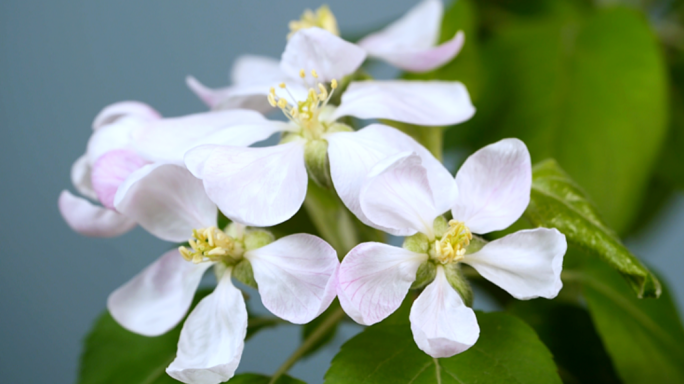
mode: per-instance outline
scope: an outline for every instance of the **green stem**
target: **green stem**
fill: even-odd
[[[339,308],[327,318],[307,337],[298,349],[293,352],[290,356],[278,369],[274,374],[268,384],[274,384],[282,375],[286,374],[293,365],[313,347],[325,336],[327,332],[337,324],[345,315],[345,313],[342,308]]]

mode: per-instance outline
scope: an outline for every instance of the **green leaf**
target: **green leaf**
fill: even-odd
[[[564,233],[569,243],[574,244],[600,257],[616,269],[625,277],[639,297],[659,297],[661,289],[659,281],[621,242],[619,238],[604,224],[597,210],[590,202],[587,196],[581,189],[559,166],[554,160],[547,160],[533,166],[533,179],[530,203],[524,215],[533,225],[547,227],[554,227]]]
[[[531,328],[519,319],[503,313],[477,313],[481,331],[480,338],[476,344],[465,352],[449,358],[434,359],[417,348],[408,325],[390,325],[381,323],[368,328],[343,345],[325,376],[325,384],[400,383],[424,384],[477,383],[560,383],[551,355]]]
[[[270,382],[271,378],[267,376],[257,374],[249,373],[245,373],[243,374],[239,374],[230,379],[227,383],[230,384],[271,384]],[[286,375],[284,375],[279,378],[272,384],[306,384],[305,382],[291,377]]]
[[[99,318],[86,338],[80,366],[79,384],[156,384],[179,383],[166,374],[165,369],[172,362],[176,355],[177,344],[181,329],[182,323],[163,335],[155,337],[146,337],[127,331],[116,322],[109,313],[105,312]],[[281,323],[280,319],[250,317],[247,331],[248,337],[260,329]],[[200,290],[194,297],[193,308],[200,300],[212,292],[212,290]]]
[[[584,295],[594,323],[621,379],[627,384],[648,383],[684,383],[684,330],[676,308],[665,286],[662,295],[658,300],[639,300],[632,295],[629,288],[619,276],[600,260],[587,258],[582,272],[574,276],[582,282]]]
[[[563,382],[573,384],[578,383],[617,384],[621,382],[618,378],[610,359],[593,325],[589,314],[587,310],[576,305],[555,300],[537,299],[536,300],[522,301],[515,300],[507,307],[507,311],[517,316],[533,327],[537,334],[553,355]]]
[[[644,16],[634,10],[614,7],[587,12],[578,11],[556,12],[552,15],[520,18],[494,29],[493,36],[483,48],[484,61],[491,67],[485,94],[478,106],[479,127],[497,127],[492,137],[481,133],[483,144],[505,137],[518,137],[528,145],[534,162],[550,157],[555,158],[578,183],[585,187],[605,216],[606,222],[619,232],[624,231],[635,218],[667,129],[667,78],[660,48]]]

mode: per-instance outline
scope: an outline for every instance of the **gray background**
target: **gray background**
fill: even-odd
[[[72,232],[60,218],[56,203],[60,190],[70,187],[69,172],[72,162],[84,152],[92,120],[100,108],[117,101],[130,99],[145,101],[168,117],[206,109],[184,85],[184,77],[191,73],[210,86],[226,85],[230,64],[240,54],[249,53],[279,56],[284,46],[288,20],[297,19],[305,7],[318,7],[319,2],[293,1],[182,1],[176,0],[56,1],[4,0],[0,3],[0,125],[2,135],[0,155],[1,186],[0,215],[2,219],[0,269],[0,380],[4,383],[74,383],[82,339],[104,307],[107,295],[167,249],[169,245],[138,230],[116,239],[87,239]],[[630,245],[660,271],[671,284],[682,305],[684,282],[681,278],[684,217],[684,198],[679,197],[672,202],[657,225],[641,237],[630,241]],[[408,0],[348,0],[328,2],[336,15],[343,31],[364,31],[399,16],[415,2]],[[248,342],[239,371],[272,372],[296,346],[299,329],[289,325],[276,331],[264,331]],[[345,338],[358,331],[358,327],[348,326],[323,354],[299,363],[291,373],[314,384],[320,381],[330,359]]]

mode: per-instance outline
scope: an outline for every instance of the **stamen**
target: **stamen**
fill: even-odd
[[[331,82],[331,87],[333,90],[337,88],[338,86],[337,80],[336,79],[332,79]]]
[[[311,72],[312,76],[317,79],[318,77],[318,75],[316,71],[312,69]]]
[[[300,70],[299,74],[302,79],[306,77],[306,73],[304,69],[300,69]]]
[[[449,229],[440,240],[436,240],[434,244],[435,255],[439,262],[445,264],[462,260],[466,252],[466,249],[472,239],[472,235],[468,227],[462,222],[454,220],[449,220]]]
[[[244,252],[243,246],[234,239],[215,227],[210,227],[198,230],[193,230],[193,237],[188,242],[191,249],[182,246],[178,248],[183,258],[196,264],[206,261],[219,261],[227,258],[236,258],[241,257]]]
[[[284,89],[285,87],[286,89],[286,84],[283,82],[282,81],[279,85],[279,87]]]

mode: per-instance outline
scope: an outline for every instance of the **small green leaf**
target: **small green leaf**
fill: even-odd
[[[166,374],[165,369],[172,362],[176,355],[178,338],[182,327],[182,323],[163,335],[155,337],[147,337],[132,333],[126,330],[117,323],[107,311],[97,321],[85,340],[84,350],[81,357],[79,384],[169,384],[178,382]],[[247,332],[248,337],[263,328],[281,323],[281,319],[250,317]],[[203,298],[212,292],[212,290],[200,290],[195,296],[192,308]]]
[[[586,383],[617,384],[621,383],[613,367],[610,359],[592,323],[591,318],[587,310],[577,305],[557,300],[536,299],[527,301],[515,300],[507,307],[507,311],[517,316],[533,327],[541,339],[553,355],[561,377],[564,383]]]
[[[480,338],[476,344],[465,352],[449,358],[434,359],[417,348],[408,325],[390,325],[382,323],[370,327],[343,345],[325,376],[325,384],[356,384],[385,383],[428,384],[439,383],[443,384],[490,383],[561,383],[551,355],[531,328],[519,319],[503,313],[477,313],[481,331]]]
[[[533,179],[530,203],[524,215],[534,226],[553,227],[564,233],[568,241],[602,258],[625,277],[639,297],[659,297],[661,289],[659,281],[621,242],[619,238],[606,226],[595,208],[581,189],[558,165],[554,160],[546,160],[534,166],[533,171]]]
[[[684,330],[676,308],[665,286],[662,295],[658,300],[639,300],[632,295],[629,288],[612,269],[596,258],[587,258],[582,272],[573,272],[582,283],[584,295],[595,326],[607,350],[612,358],[615,368],[625,384],[650,383],[684,383]]]
[[[231,384],[269,384],[271,379],[270,377],[258,374],[248,373],[238,374],[225,383]],[[279,378],[272,384],[306,384],[305,382],[291,377],[286,375],[284,375]]]

